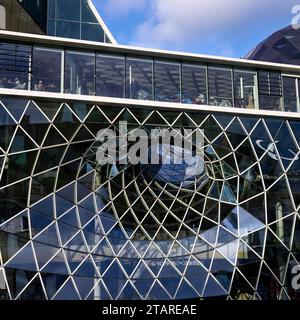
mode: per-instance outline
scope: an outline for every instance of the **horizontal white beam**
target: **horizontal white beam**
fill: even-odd
[[[285,119],[300,119],[300,113],[294,112],[272,111],[267,110],[247,109],[223,107],[204,105],[187,104],[166,102],[162,102],[130,99],[95,96],[78,95],[35,91],[31,91],[8,89],[0,89],[0,101],[2,96],[10,96],[21,97],[31,99],[39,98],[63,101],[78,101],[93,104],[117,107],[147,108],[156,109],[162,109],[178,111],[199,111],[208,113],[212,112],[217,113],[222,113],[244,115],[264,117],[266,116],[273,117],[277,117]]]

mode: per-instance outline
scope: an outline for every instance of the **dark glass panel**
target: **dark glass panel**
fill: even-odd
[[[56,34],[56,29],[55,31],[56,25],[56,24],[55,20],[51,19],[48,20],[47,30],[47,34],[53,36],[57,35]]]
[[[209,67],[208,70],[209,94],[209,105],[227,107],[233,107],[232,86],[232,70],[227,68],[223,68]]]
[[[56,36],[58,37],[71,38],[76,39],[80,39],[80,24],[79,22],[61,21],[57,20],[56,25]]]
[[[200,104],[202,105],[207,104],[207,69],[205,66],[193,64],[182,64],[182,87],[183,103],[196,104]]]
[[[126,65],[127,69],[126,90],[126,97],[131,99],[148,100],[153,100],[153,61],[149,59],[145,60],[146,59],[132,58],[128,58]]]
[[[234,70],[234,83],[235,103],[235,107],[241,108],[254,109],[258,108],[257,83],[257,76],[256,72],[252,71],[242,70]]]
[[[89,22],[96,23],[98,22],[95,16],[92,12],[89,6],[88,5],[87,0],[82,0],[82,18],[81,16],[82,22]]]
[[[297,112],[298,110],[298,101],[296,85],[297,80],[296,78],[288,77],[283,77],[283,97],[284,97],[283,101],[284,107],[284,111]]]
[[[93,53],[83,52],[67,51],[65,57],[66,64],[65,65],[65,92],[67,93],[89,95],[95,95],[95,56]]]
[[[19,45],[11,43],[0,43],[0,88],[16,89],[20,89],[24,90],[28,89],[28,81],[29,67],[30,61],[32,54],[32,47],[25,45]]]
[[[67,20],[76,21],[80,21],[80,6],[81,0],[57,0],[57,6],[56,19]]]
[[[259,98],[259,103],[260,109],[264,110],[268,110],[281,111],[282,109],[282,99],[280,96],[264,95],[260,95]]]
[[[86,23],[82,23],[81,26],[81,39],[86,40],[102,42],[104,42],[104,32],[100,25],[96,24]]]
[[[97,85],[96,90],[98,96],[106,96],[122,98],[124,97],[124,89],[125,67],[125,58],[123,57],[97,54],[96,65],[96,71]]]
[[[155,100],[160,101],[179,102],[181,101],[180,94],[180,64],[171,62],[161,61],[156,60],[155,63]]]
[[[56,15],[55,13],[56,9],[56,0],[48,0],[48,20],[49,18],[51,19],[55,19]]]
[[[62,52],[61,50],[57,50],[45,48],[39,48],[34,48],[33,65],[33,70],[32,68],[33,75],[32,86],[32,90],[38,91],[57,92],[61,92],[61,66]]]

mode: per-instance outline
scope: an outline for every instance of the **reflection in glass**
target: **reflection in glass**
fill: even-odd
[[[298,80],[296,78],[288,77],[283,77],[283,86],[284,106],[284,111],[295,112],[297,112],[298,108],[298,98],[296,85]]]
[[[127,92],[126,96],[131,99],[148,100],[153,100],[153,61],[149,59],[149,60],[140,59],[134,58],[128,58],[126,66],[127,66],[126,92]]]
[[[93,41],[97,41],[104,42],[104,32],[100,25],[96,24],[86,23],[82,23],[81,26],[81,39],[86,40]]]
[[[205,66],[193,64],[182,64],[182,85],[183,103],[198,104],[207,104],[207,69]]]
[[[30,46],[13,44],[9,43],[0,43],[0,88],[15,89],[24,90],[28,89],[28,75],[30,67],[30,62],[32,54],[32,49]]]
[[[80,21],[80,4],[81,0],[57,0],[57,14],[56,18],[58,19],[76,21]]]
[[[234,82],[235,102],[235,106],[239,108],[256,109],[258,106],[258,98],[256,93],[257,91],[257,76],[256,72],[244,70],[234,70]]]
[[[61,69],[62,51],[46,48],[41,48],[35,47],[33,53],[33,59],[34,59],[32,71],[33,74],[32,89],[36,91],[59,92],[61,91]]]
[[[105,96],[123,98],[124,96],[125,60],[123,57],[97,54],[96,61],[96,76],[97,80],[96,87],[96,91],[98,96]]]
[[[155,100],[159,101],[176,102],[181,102],[180,91],[180,64],[171,62],[161,61],[156,60],[155,63]]]
[[[64,21],[57,20],[56,25],[56,36],[59,37],[69,38],[76,39],[80,39],[80,22]]]
[[[232,86],[232,70],[228,68],[223,68],[209,67],[208,70],[209,95],[209,105],[225,107],[233,107]]]
[[[65,65],[65,93],[68,93],[84,95],[95,95],[95,77],[94,79],[95,71],[95,56],[93,53],[83,52],[79,52],[67,51],[65,57],[66,64]]]
[[[266,71],[260,70],[258,73],[258,79],[259,89],[260,109],[267,110],[273,110],[277,111],[282,110],[282,85],[281,74],[280,72]]]

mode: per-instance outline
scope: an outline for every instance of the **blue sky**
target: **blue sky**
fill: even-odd
[[[146,47],[217,55],[233,57],[242,57],[266,37],[277,30],[290,24],[293,18],[292,7],[300,3],[296,0],[93,0],[102,17],[119,44],[125,44]]]

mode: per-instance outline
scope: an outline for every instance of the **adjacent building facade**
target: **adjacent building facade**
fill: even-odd
[[[299,66],[144,49],[117,45],[90,0],[0,1],[0,84],[0,293],[2,299],[41,300],[174,299],[295,300],[300,298],[294,280],[300,260],[300,127]],[[168,163],[131,163],[122,153],[120,140],[116,144],[116,161],[102,163],[98,156],[104,141],[99,138],[99,132],[107,129],[119,139],[141,130],[147,133],[145,143],[150,142],[157,131],[187,133],[180,148],[175,148],[175,137],[166,143],[163,136],[158,139],[158,149],[149,148],[149,156],[157,153],[159,158],[169,151]],[[184,151],[187,145],[193,146],[182,164],[176,162],[176,156]],[[194,138],[197,134],[202,137],[200,146]],[[120,129],[126,122],[126,133]]]

